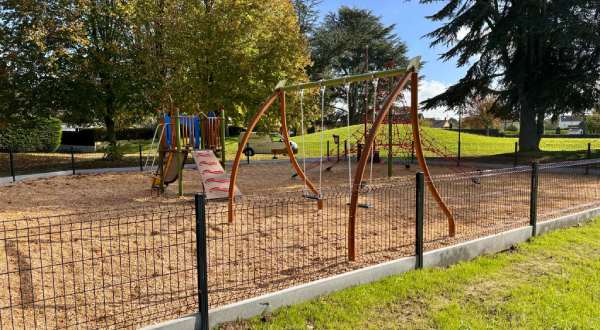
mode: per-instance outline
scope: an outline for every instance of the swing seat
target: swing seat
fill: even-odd
[[[321,198],[319,196],[313,195],[304,194],[303,197],[307,199],[316,200],[321,200]]]
[[[375,207],[370,204],[366,203],[360,203],[356,206],[359,208],[368,209]],[[346,203],[347,206],[350,206],[350,203]]]

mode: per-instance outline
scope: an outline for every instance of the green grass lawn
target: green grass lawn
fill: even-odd
[[[390,329],[492,329],[587,329],[600,328],[600,218],[584,227],[566,229],[535,238],[530,242],[521,244],[509,252],[478,258],[473,261],[460,263],[446,269],[425,269],[387,278],[381,281],[348,289],[302,304],[277,310],[273,314],[222,326],[231,329]]]
[[[600,139],[584,138],[546,138],[541,141],[542,152],[523,154],[521,158],[524,164],[533,160],[554,160],[577,159],[584,158],[588,142],[592,142],[592,148],[600,153]],[[467,133],[462,133],[462,142],[461,153],[464,158],[505,156],[504,161],[510,162],[514,148],[514,143],[518,140],[515,138],[501,137],[492,137]],[[458,133],[454,131],[424,127],[423,130],[425,139],[437,146],[444,148],[449,154],[456,156],[458,148]],[[303,155],[302,148],[307,157],[319,157],[321,133],[312,133],[304,136],[304,144],[300,135],[292,138],[300,147],[299,158]],[[323,137],[325,141],[330,140],[330,154],[335,157],[336,147],[333,143],[333,135],[339,135],[341,143],[340,152],[343,153],[343,141],[348,138],[347,127],[325,130]],[[132,155],[138,153],[138,146],[142,144],[144,152],[150,151],[150,140],[136,140],[134,141],[119,141],[127,154]],[[238,137],[227,137],[226,142],[226,158],[231,161],[235,156],[238,143]],[[404,136],[410,136],[410,125],[399,125],[395,128]],[[363,129],[363,125],[352,125],[350,137]],[[256,155],[251,159],[270,159],[272,155]],[[433,157],[438,155],[426,151],[426,156]],[[385,157],[387,152],[383,149],[380,156]],[[382,132],[387,132],[387,127],[383,127]],[[324,150],[327,143],[324,142]]]

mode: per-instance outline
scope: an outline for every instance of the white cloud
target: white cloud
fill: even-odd
[[[447,85],[440,81],[434,80],[421,80],[419,83],[419,102],[423,101],[436,96],[446,91],[448,87]],[[421,110],[425,117],[432,118],[441,119],[453,117],[457,116],[454,111],[446,111],[446,108],[440,108],[428,110],[425,111]],[[404,98],[408,104],[410,101],[410,93],[406,91]]]

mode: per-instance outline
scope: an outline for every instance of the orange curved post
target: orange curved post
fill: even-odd
[[[412,131],[415,148],[416,157],[422,170],[426,180],[425,180],[432,195],[440,208],[442,209],[448,220],[449,232],[449,236],[451,237],[455,236],[455,223],[453,215],[441,197],[431,178],[429,170],[423,153],[419,127],[418,112],[418,75],[416,72],[412,72],[411,77],[411,111]]]
[[[277,92],[274,92],[261,106],[257,112],[251,120],[247,128],[246,133],[240,142],[237,149],[236,156],[232,165],[229,188],[228,195],[228,219],[229,223],[232,223],[234,218],[234,210],[233,206],[235,195],[235,188],[239,165],[241,160],[242,153],[245,145],[247,145],[249,138],[257,124],[260,119],[266,111],[273,103],[277,97]]]
[[[352,186],[349,214],[348,233],[348,248],[349,260],[354,261],[356,257],[355,234],[357,208],[358,204],[358,196],[360,187],[363,177],[367,162],[369,157],[363,156],[359,159]],[[402,92],[410,77],[410,72],[403,76],[399,83],[398,83],[387,97],[382,108],[368,133],[362,155],[370,155],[378,129],[382,123],[387,113],[397,97]]]
[[[320,193],[306,175],[298,163],[293,152],[290,142],[289,132],[288,131],[286,117],[286,106],[285,91],[278,90],[280,104],[281,126],[282,134],[286,148],[290,161],[296,172],[304,181],[304,182],[313,193],[318,196],[317,203],[319,209],[323,209],[323,202],[321,198]]]

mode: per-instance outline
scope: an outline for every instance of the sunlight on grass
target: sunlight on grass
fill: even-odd
[[[403,275],[390,277],[378,282],[352,288],[302,304],[278,310],[265,321],[260,318],[224,325],[225,328],[279,329],[402,328],[476,329],[481,328],[600,328],[600,258],[600,218],[592,223],[580,228],[571,228],[534,238],[531,242],[520,244],[513,252],[478,258],[473,261],[460,263],[446,269],[429,269],[409,272]]]

